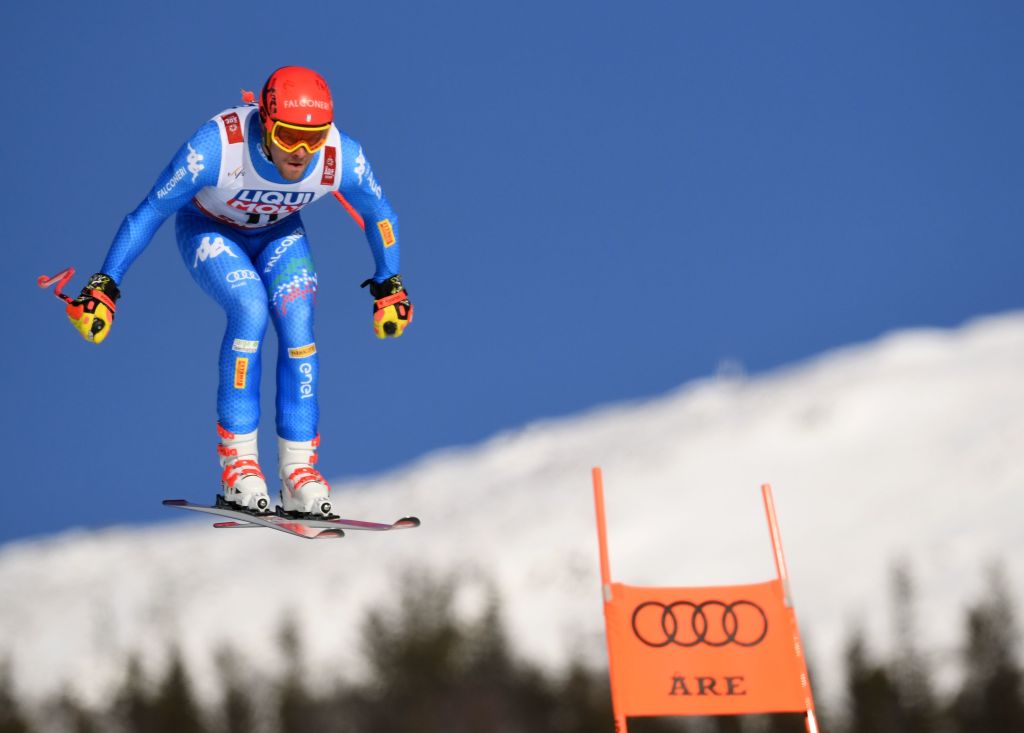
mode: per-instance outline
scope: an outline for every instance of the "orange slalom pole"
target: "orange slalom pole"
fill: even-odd
[[[599,544],[600,568],[605,619],[606,639],[609,662],[609,678],[611,682],[614,663],[608,616],[608,609],[612,599],[612,592],[607,542],[606,518],[604,505],[603,476],[600,467],[593,467],[592,474]],[[614,686],[610,684],[614,723],[616,733],[628,733],[626,717],[619,712],[615,697]]]
[[[610,566],[607,547],[606,532],[606,518],[604,506],[603,479],[602,471],[598,466],[592,469],[599,544],[600,562],[600,568],[603,596],[606,602],[610,600],[611,591],[610,584]]]
[[[790,591],[788,570],[785,559],[773,499],[771,487],[769,484],[762,484],[762,494],[767,517],[777,574],[784,587],[784,600],[787,608],[793,607]]]
[[[772,546],[778,577],[782,584],[784,595],[784,602],[790,616],[794,641],[800,651],[799,655],[802,667],[803,686],[806,691],[805,702],[806,707],[805,720],[805,726],[808,733],[819,733],[816,716],[814,702],[809,680],[809,676],[798,627],[790,589],[788,569],[785,559],[773,498],[771,486],[767,484],[762,484],[762,495],[767,516]]]

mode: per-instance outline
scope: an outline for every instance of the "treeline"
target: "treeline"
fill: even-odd
[[[200,706],[179,654],[173,652],[162,678],[147,683],[137,661],[128,663],[123,684],[104,709],[85,709],[69,693],[32,710],[14,697],[9,668],[0,672],[0,733],[403,733],[595,733],[613,730],[607,673],[576,662],[561,674],[551,675],[518,657],[508,641],[496,596],[473,622],[460,621],[455,609],[457,581],[410,575],[395,606],[369,613],[361,629],[367,672],[360,684],[339,684],[327,692],[314,692],[305,669],[304,652],[294,627],[282,627],[278,640],[285,662],[273,677],[262,677],[227,650],[219,658],[223,694],[216,706]],[[915,617],[913,583],[904,567],[893,571],[892,605],[897,641],[884,659],[871,655],[862,630],[849,636],[843,674],[845,695],[829,709],[818,709],[822,733],[1019,733],[1024,730],[1024,697],[1017,622],[1007,585],[999,571],[992,571],[984,595],[965,610],[963,639],[956,666],[960,681],[950,689],[938,690],[934,655],[920,646]],[[632,733],[802,733],[802,715],[709,718],[630,719]]]

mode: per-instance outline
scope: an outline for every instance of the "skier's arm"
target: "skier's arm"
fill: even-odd
[[[120,294],[119,285],[127,269],[147,245],[163,222],[186,203],[203,187],[216,184],[219,176],[220,136],[216,123],[212,121],[201,127],[177,153],[158,178],[148,195],[123,221],[114,239],[100,272],[93,275],[78,297],[68,304],[66,312],[71,324],[88,342],[101,343],[109,333]]]
[[[342,135],[342,156],[343,164],[338,193],[340,201],[363,229],[373,255],[376,267],[373,277],[364,282],[364,286],[369,285],[374,301],[373,327],[378,338],[399,337],[412,319],[413,309],[399,273],[400,254],[398,220],[359,144]]]
[[[126,271],[149,243],[163,222],[188,202],[203,187],[216,185],[219,175],[219,164],[221,148],[220,135],[216,122],[208,121],[177,152],[146,197],[123,221],[111,245],[101,271],[120,284]]]
[[[382,189],[360,145],[342,134],[342,153],[343,167],[339,182],[339,192],[342,202],[351,215],[363,229],[375,262],[374,282],[380,283],[399,273],[400,257],[399,230],[397,217]]]

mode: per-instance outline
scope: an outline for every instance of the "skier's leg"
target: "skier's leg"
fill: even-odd
[[[285,511],[330,514],[329,486],[315,467],[318,443],[318,361],[313,326],[317,279],[308,243],[302,230],[298,229],[268,245],[256,261],[271,302],[271,317],[278,335],[276,418],[279,441],[279,473],[282,481],[281,502]]]
[[[268,301],[258,275],[243,245],[242,235],[203,216],[183,212],[176,219],[176,231],[179,247],[187,268],[198,285],[223,308],[227,317],[227,326],[220,350],[217,406],[220,462],[223,469],[222,486],[225,498],[235,504],[264,511],[269,505],[265,478],[258,464],[257,433],[259,418],[260,348],[265,333],[268,319]]]

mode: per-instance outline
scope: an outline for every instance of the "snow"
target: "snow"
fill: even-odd
[[[999,559],[1014,590],[1024,586],[1024,533],[1020,532],[1024,481],[1024,312],[979,319],[954,330],[905,330],[761,376],[746,378],[733,369],[648,401],[607,406],[567,418],[537,422],[474,446],[445,450],[386,475],[333,485],[343,514],[384,522],[412,512],[423,520],[422,528],[380,535],[351,533],[345,540],[307,542],[264,530],[212,530],[208,520],[169,516],[166,526],[70,532],[0,547],[0,658],[10,656],[18,692],[36,700],[71,685],[86,702],[100,702],[119,681],[126,656],[136,654],[150,673],[161,669],[169,644],[176,644],[204,690],[214,689],[216,653],[228,645],[238,648],[252,670],[278,668],[277,633],[285,619],[298,623],[314,683],[360,674],[360,624],[365,610],[393,602],[398,581],[409,568],[458,573],[467,580],[459,607],[472,614],[491,581],[500,591],[513,644],[527,657],[555,669],[580,650],[596,664],[605,660],[590,468],[599,464],[604,470],[612,578],[639,585],[714,585],[768,580],[775,572],[760,493],[761,483],[772,483],[800,623],[822,694],[834,694],[840,679],[842,646],[855,623],[883,646],[892,639],[888,577],[896,561],[908,562],[917,582],[921,646],[951,658],[961,637],[962,608],[981,594],[986,566]]]

